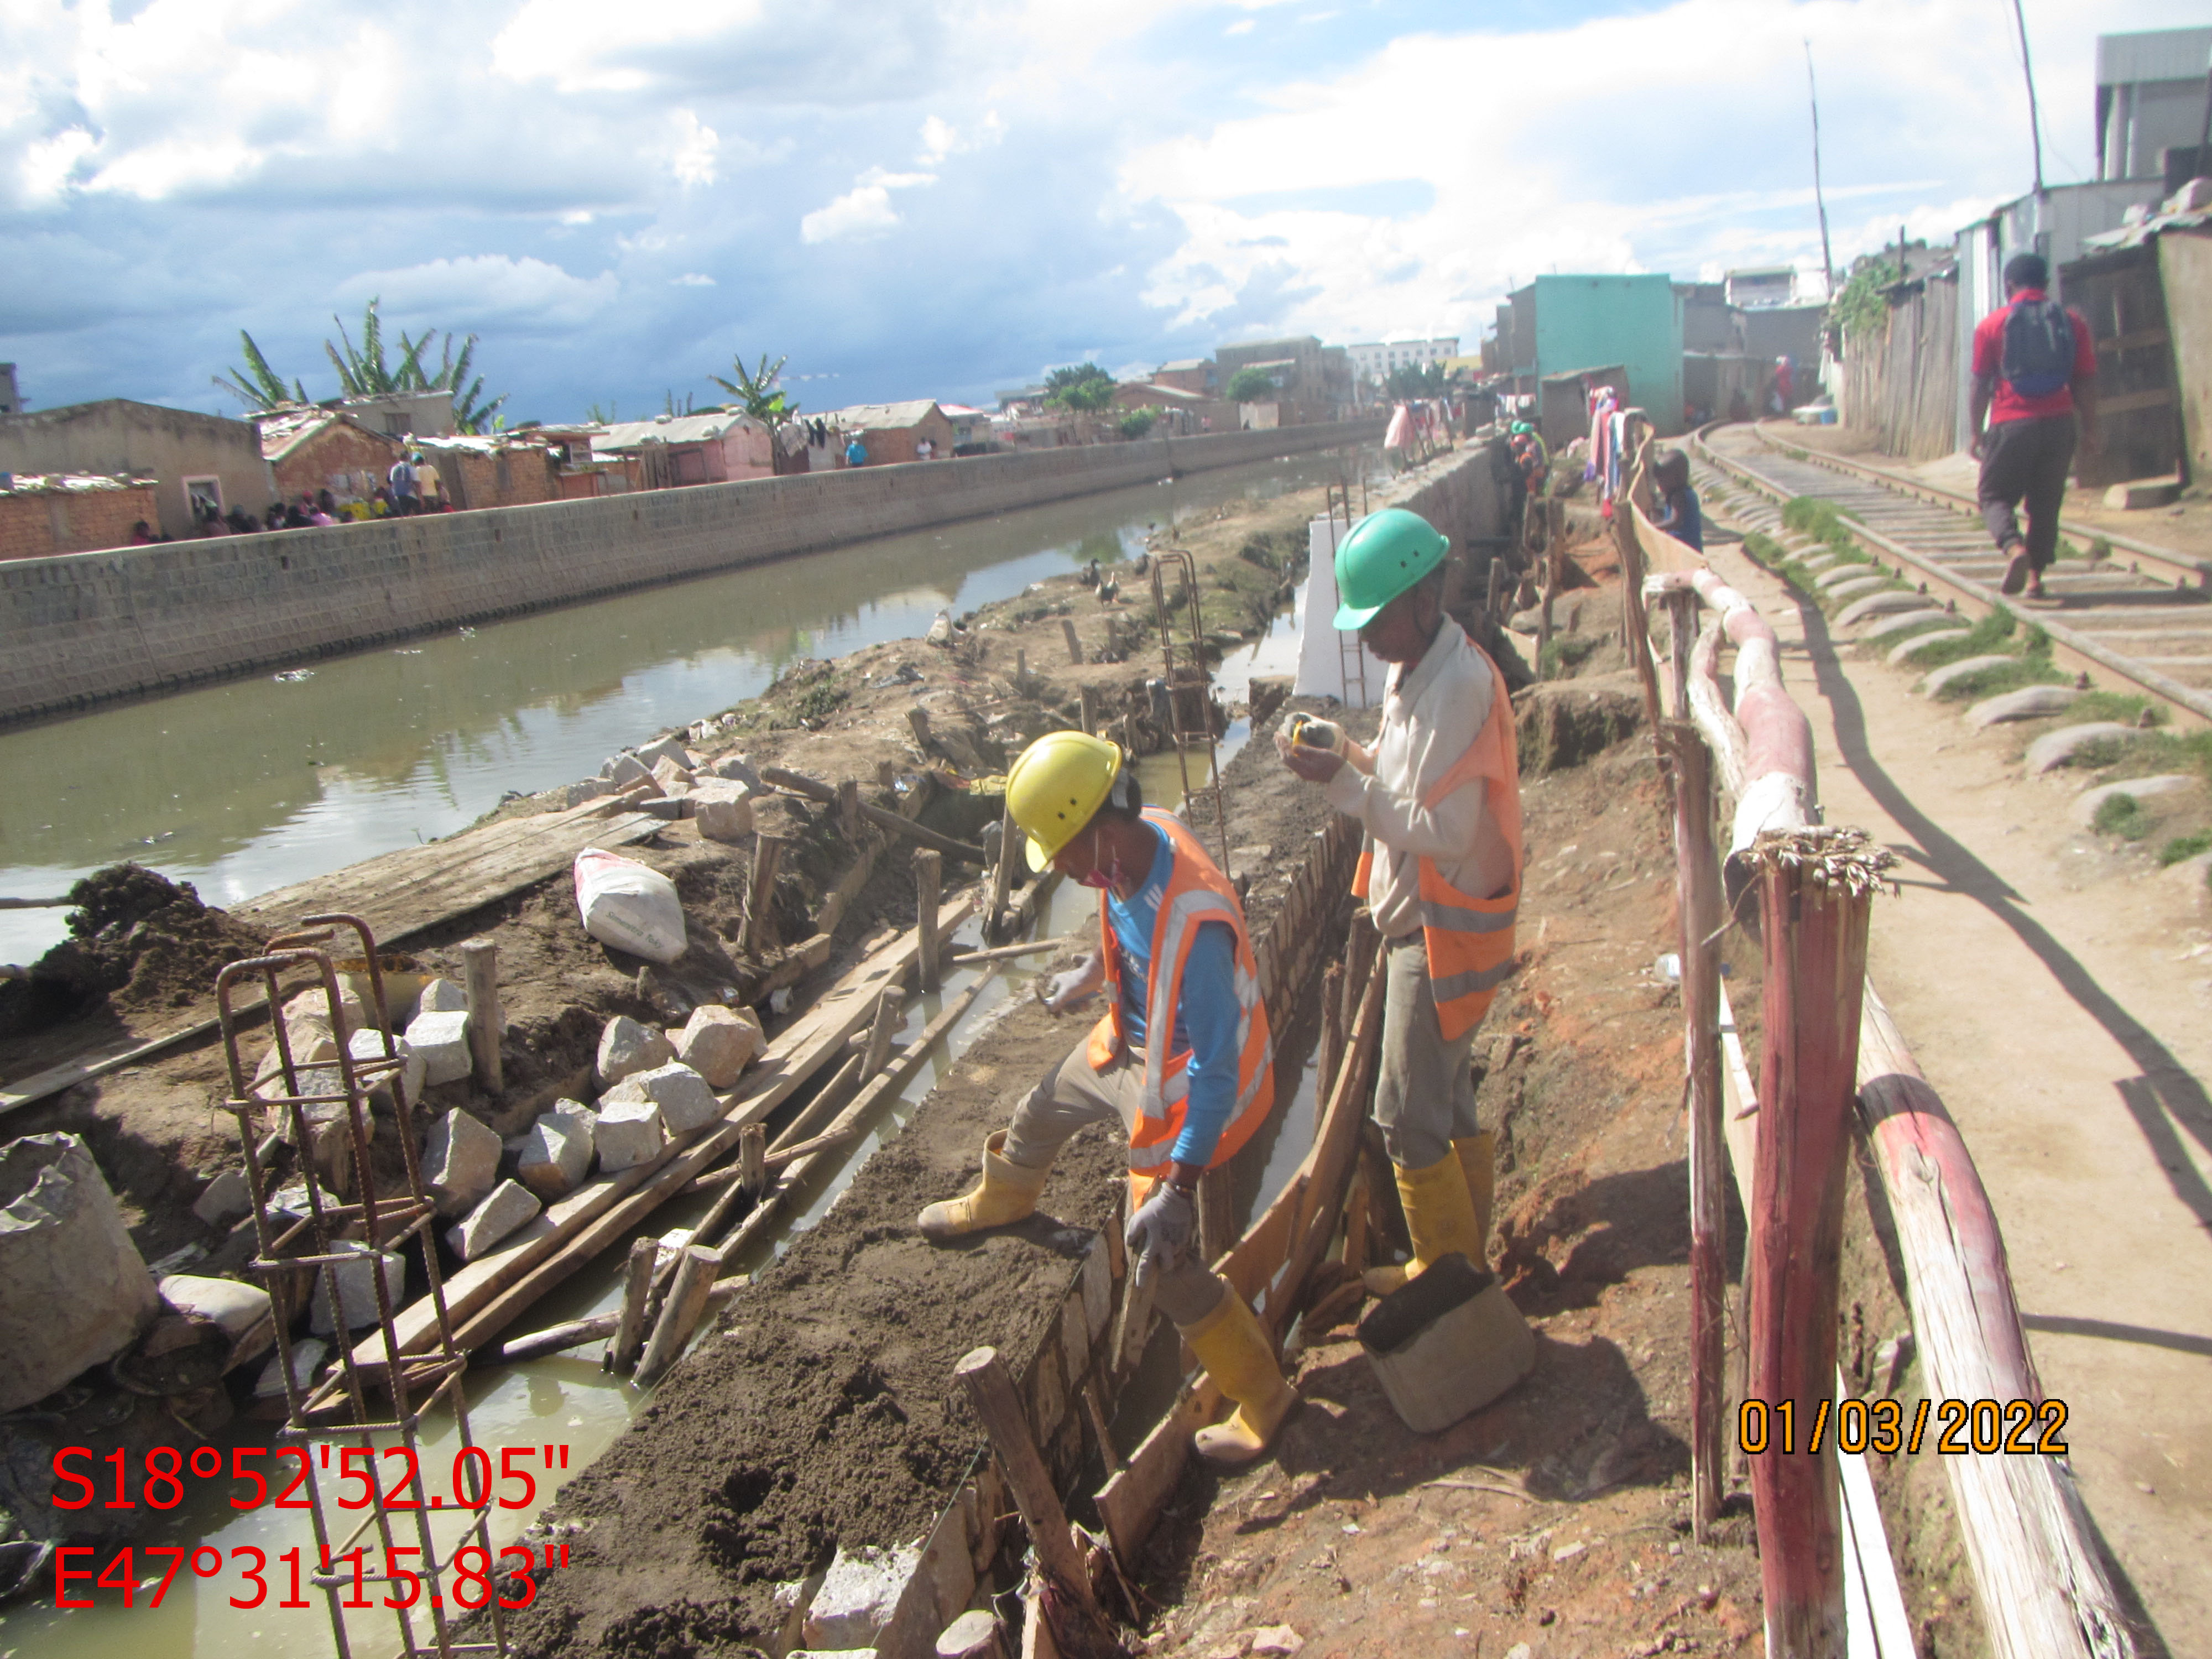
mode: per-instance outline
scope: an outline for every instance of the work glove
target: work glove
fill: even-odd
[[[1137,1260],[1136,1279],[1139,1285],[1149,1284],[1157,1273],[1178,1267],[1191,1248],[1196,1234],[1198,1219],[1194,1197],[1168,1180],[1157,1182],[1141,1206],[1129,1218],[1125,1228],[1125,1242],[1130,1255]]]
[[[1085,982],[1088,974],[1088,968],[1078,967],[1054,975],[1046,983],[1043,1001],[1048,1011],[1054,1014],[1062,1012],[1096,994],[1096,988],[1085,988]]]

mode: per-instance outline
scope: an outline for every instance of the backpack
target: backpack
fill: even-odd
[[[2071,319],[2061,304],[2047,298],[2040,301],[2021,300],[2011,306],[2003,327],[2000,375],[2022,398],[2040,399],[2067,387],[2072,375],[2076,343]]]

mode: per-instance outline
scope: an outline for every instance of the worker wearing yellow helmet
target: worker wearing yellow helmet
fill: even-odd
[[[1385,945],[1385,1012],[1373,1108],[1394,1168],[1413,1249],[1408,1264],[1370,1269],[1369,1289],[1385,1294],[1450,1252],[1485,1267],[1494,1183],[1494,1135],[1479,1127],[1469,1063],[1474,1032],[1512,963],[1522,859],[1520,800],[1513,714],[1500,671],[1443,607],[1446,538],[1418,514],[1390,507],[1361,519],[1337,546],[1334,564],[1341,603],[1334,621],[1391,668],[1372,750],[1340,736],[1328,746],[1277,734],[1278,750],[1297,775],[1325,785],[1329,804],[1359,821],[1366,835],[1353,890],[1368,902]]]
[[[1020,1221],[1034,1212],[1054,1156],[1072,1134],[1093,1122],[1117,1121],[1128,1134],[1133,1210],[1125,1232],[1138,1277],[1237,1409],[1227,1422],[1199,1431],[1196,1449],[1215,1462],[1240,1465],[1260,1456],[1297,1401],[1249,1305],[1206,1266],[1198,1245],[1196,1188],[1200,1175],[1234,1157],[1267,1116],[1273,1097],[1272,1043],[1255,957],[1237,894],[1194,836],[1171,813],[1143,807],[1134,773],[1115,743],[1066,730],[1042,737],[1019,756],[1007,776],[1006,809],[1024,835],[1031,868],[1050,868],[1100,893],[1100,945],[1081,966],[1052,981],[1046,1006],[1059,1013],[1106,992],[1106,1010],[1086,1039],[1018,1106],[1009,1127],[986,1139],[981,1182],[967,1194],[923,1210],[919,1230],[936,1242]]]

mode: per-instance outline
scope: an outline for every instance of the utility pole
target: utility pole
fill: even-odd
[[[2045,192],[2040,142],[2039,117],[2030,58],[2028,41],[2021,0],[2014,0],[2014,9],[2028,101],[2033,154],[2034,189],[2039,200]]]
[[[1826,211],[1821,178],[1817,92],[1809,41],[1804,40],[1811,112],[1814,182],[1822,244],[1826,297],[1832,301],[1836,289],[1836,271],[1831,247],[1828,218]]]

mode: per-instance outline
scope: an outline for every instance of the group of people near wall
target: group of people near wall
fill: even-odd
[[[385,479],[368,496],[342,499],[329,487],[289,501],[272,501],[264,515],[239,506],[222,510],[215,502],[195,498],[193,537],[202,538],[319,526],[453,510],[436,466],[417,452],[410,452],[392,465]],[[149,545],[176,540],[141,520],[134,524],[128,545]]]

